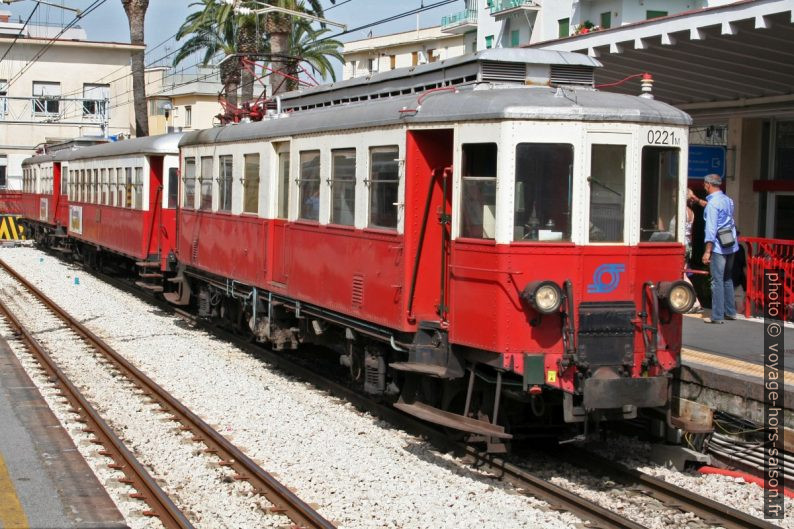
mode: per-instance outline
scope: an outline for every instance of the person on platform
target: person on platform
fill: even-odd
[[[722,180],[720,176],[715,174],[708,174],[704,180],[704,188],[707,193],[706,203],[704,212],[705,228],[705,249],[702,261],[710,266],[711,280],[712,308],[711,317],[703,319],[705,323],[714,324],[722,324],[726,320],[736,320],[736,314],[733,284],[733,268],[735,256],[739,249],[734,219],[734,203],[721,189]]]
[[[691,205],[698,201],[698,198],[691,189],[688,188],[685,212],[685,221],[684,225],[685,229],[685,267],[683,279],[693,287],[693,291],[695,291],[694,286],[690,278],[691,273],[691,261],[693,250],[693,233],[692,233],[695,215]],[[696,293],[695,301],[690,313],[702,313],[703,309]]]

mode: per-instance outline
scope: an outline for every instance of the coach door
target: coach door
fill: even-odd
[[[446,321],[449,295],[448,291],[452,206],[453,131],[449,129],[437,130],[414,130],[407,133],[405,176],[405,245],[406,263],[408,267],[407,310],[409,319],[420,321]]]

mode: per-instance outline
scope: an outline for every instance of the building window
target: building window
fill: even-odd
[[[368,71],[369,73],[373,73],[376,71],[375,67],[375,63],[374,59],[370,58],[369,60],[368,58]]]
[[[369,205],[369,227],[396,229],[398,219],[397,208],[399,185],[399,150],[397,146],[371,148],[370,154]]]
[[[418,51],[414,51],[411,53],[412,61],[412,66],[417,66],[419,62],[419,53]]]
[[[559,38],[569,37],[570,33],[570,27],[569,18],[558,19],[558,34]]]
[[[278,194],[278,206],[277,210],[278,218],[283,219],[287,219],[289,212],[289,190],[291,186],[289,185],[290,165],[290,151],[278,152],[278,183],[279,187]]]
[[[3,155],[0,155],[0,188],[7,188],[7,156]]]
[[[355,197],[356,153],[355,149],[332,150],[332,172],[331,189],[332,193],[331,224],[354,226],[355,208]]]
[[[319,209],[320,201],[319,197],[320,189],[320,151],[305,151],[300,153],[300,176],[298,180],[299,204],[299,219],[319,221]]]
[[[184,125],[187,129],[192,127],[192,106],[188,105],[189,106],[185,106],[185,116]]]
[[[601,29],[607,29],[611,27],[611,15],[612,15],[611,11],[609,11],[600,14],[600,23]]]
[[[646,13],[646,20],[668,16],[668,12],[666,11],[654,10],[647,10]]]
[[[569,241],[571,236],[571,207],[574,147],[568,144],[519,143],[516,148],[514,219],[513,241]]]
[[[435,49],[430,49],[428,50],[427,51],[427,58],[428,62],[433,63],[437,61],[438,60],[438,56]]]
[[[484,239],[495,239],[496,213],[495,209],[496,203],[497,145],[493,143],[463,144],[462,161],[462,201],[463,207],[460,230],[461,237]]]
[[[219,198],[218,207],[219,211],[223,211],[227,212],[231,211],[232,201],[233,166],[233,158],[230,154],[223,156],[219,156],[219,176],[218,180],[219,188]]]
[[[6,114],[8,109],[7,88],[7,80],[3,79],[0,79],[0,120],[5,119]]]
[[[490,49],[493,47],[493,43],[494,37],[493,35],[490,35],[485,37],[485,43],[486,49]]]
[[[61,93],[60,83],[54,82],[45,82],[33,81],[33,108],[34,114],[41,115],[57,115],[59,112],[60,97]]]
[[[514,30],[512,31],[511,32],[511,47],[518,47],[520,44],[520,31],[518,30]]]
[[[107,107],[107,101],[109,98],[109,85],[95,84],[89,84],[87,83],[83,85],[83,116],[100,117],[105,115]]]
[[[196,162],[195,158],[185,158],[184,193],[183,207],[190,209],[195,209],[195,198],[196,176]]]
[[[624,242],[624,206],[626,171],[626,145],[593,144],[591,152],[590,185],[590,204],[589,241],[594,242]]]
[[[259,176],[260,166],[260,158],[259,154],[245,154],[244,159],[243,199],[243,212],[247,213],[258,214],[258,206],[260,175]]]
[[[392,70],[396,68],[396,55],[391,55],[389,56],[390,64],[390,69],[392,69]]]
[[[213,172],[213,157],[201,157],[201,171],[200,175],[201,189],[200,204],[199,209],[204,210],[212,210],[212,186]]]

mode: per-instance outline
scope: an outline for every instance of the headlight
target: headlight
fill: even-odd
[[[553,313],[559,309],[562,299],[562,293],[560,287],[552,281],[535,281],[528,284],[524,289],[521,296],[524,300],[536,310],[543,314],[549,314]]]
[[[658,289],[658,296],[666,301],[671,310],[677,313],[684,313],[689,311],[693,306],[696,300],[696,296],[693,287],[684,281],[676,281],[672,282],[660,282]]]

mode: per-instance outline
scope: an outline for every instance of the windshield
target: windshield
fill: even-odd
[[[675,148],[651,147],[644,147],[642,155],[642,172],[640,218],[641,218],[640,241],[645,242],[672,242],[677,240],[679,185],[679,149]]]

